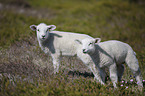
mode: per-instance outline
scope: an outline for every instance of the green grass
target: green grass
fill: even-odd
[[[32,10],[32,12],[19,13],[15,10],[12,11],[7,9],[0,10],[0,65],[2,69],[0,69],[0,95],[3,96],[23,95],[28,96],[32,96],[63,95],[71,96],[75,95],[93,95],[112,96],[129,95],[133,95],[137,94],[141,96],[145,95],[145,87],[142,92],[139,91],[135,82],[131,83],[124,84],[124,86],[119,88],[115,90],[109,80],[106,85],[102,86],[98,83],[94,81],[92,76],[88,77],[85,77],[85,72],[89,73],[86,67],[84,67],[80,61],[76,61],[76,58],[71,60],[67,59],[62,62],[60,73],[56,75],[51,74],[53,70],[51,59],[48,60],[48,56],[43,53],[39,48],[36,38],[35,32],[30,30],[29,26],[33,24],[38,24],[43,22],[49,25],[52,24],[56,25],[56,30],[74,32],[87,34],[93,37],[101,37],[102,41],[104,41],[112,39],[116,39],[127,43],[132,46],[137,55],[143,78],[145,80],[145,65],[145,43],[145,26],[145,8],[144,4],[130,3],[129,4],[129,0],[36,0],[9,0],[5,1],[1,0],[2,4],[14,4],[13,2],[20,2],[24,4],[29,4],[30,6],[29,10]],[[134,78],[128,76],[132,74],[126,65],[126,69],[122,79],[129,82],[131,78],[135,80]],[[36,16],[32,15],[33,9],[38,10]],[[39,17],[39,15],[44,14],[48,14],[48,17]],[[70,70],[74,72],[75,75],[69,74]],[[44,64],[43,68],[37,65],[41,65]],[[5,72],[8,75],[4,75]],[[15,5],[19,8],[20,6]],[[126,90],[125,88],[128,86]]]

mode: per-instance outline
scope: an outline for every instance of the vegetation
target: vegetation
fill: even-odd
[[[145,58],[145,38],[145,10],[145,2],[142,0],[136,0],[137,2],[129,0],[36,0],[0,0],[0,95],[3,96],[23,95],[28,96],[34,96],[61,95],[65,95],[69,96],[78,95],[113,95],[119,96],[122,95],[136,95],[136,94],[144,96],[145,94],[145,88],[143,88],[141,92],[136,83],[135,79],[130,71],[127,66],[126,66],[122,81],[118,84],[119,88],[118,89],[114,89],[108,77],[106,79],[106,85],[104,86],[101,85],[94,80],[91,72],[86,68],[82,62],[75,57],[70,58],[68,57],[63,57],[62,63],[60,67],[60,73],[56,75],[53,74],[53,67],[51,62],[51,58],[42,52],[39,48],[35,33],[30,30],[29,26],[33,24],[38,24],[42,22],[49,24],[53,24],[57,26],[57,30],[81,33],[87,34],[93,37],[100,37],[104,41],[112,39],[116,39],[127,43],[132,46],[137,55],[143,78],[144,81],[145,77]],[[145,87],[145,80],[144,85]]]

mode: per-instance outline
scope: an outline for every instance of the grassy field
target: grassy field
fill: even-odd
[[[122,41],[127,43],[132,46],[132,47],[137,54],[137,56],[141,70],[143,80],[145,80],[145,43],[145,2],[142,0],[138,0],[140,2],[135,2],[136,0],[116,0],[0,0],[0,96],[41,96],[39,95],[46,96],[52,95],[57,96],[76,96],[83,95],[99,96],[97,95],[106,96],[115,96],[129,95],[133,96],[137,94],[139,96],[145,96],[145,88],[142,89],[142,91],[139,90],[133,75],[127,66],[125,66],[125,71],[122,80],[118,85],[118,89],[114,89],[112,84],[109,78],[106,78],[106,84],[107,85],[103,86],[96,82],[93,78],[94,77],[90,70],[79,60],[75,57],[63,57],[60,68],[60,73],[54,76],[53,71],[52,61],[51,57],[44,54],[39,47],[36,37],[36,33],[30,30],[29,26],[33,24],[38,24],[43,22],[49,25],[53,24],[57,26],[56,30],[73,32],[87,34],[93,37],[100,37],[104,41],[114,39]],[[133,82],[129,81],[133,79]],[[145,87],[145,81],[143,82]]]

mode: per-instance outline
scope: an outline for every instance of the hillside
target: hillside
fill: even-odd
[[[98,83],[93,80],[93,75],[89,69],[87,69],[83,63],[75,57],[63,57],[61,66],[60,67],[60,73],[56,75],[53,74],[53,70],[52,61],[51,57],[43,53],[39,47],[36,37],[36,33],[30,30],[29,26],[33,24],[38,24],[43,22],[49,25],[52,24],[57,26],[56,30],[72,32],[87,34],[93,37],[99,37],[103,41],[115,39],[125,42],[132,46],[137,55],[143,78],[145,80],[145,42],[145,2],[142,0],[77,0],[0,0],[0,96],[24,95],[28,96],[53,95],[72,95],[115,95],[117,96],[130,94],[131,95],[145,95],[145,88],[142,89],[142,92],[139,91],[135,82],[133,75],[126,65],[125,70],[122,80],[123,81],[128,83],[124,83],[123,86],[115,90],[114,89],[109,79],[110,78],[106,78],[106,85],[102,86]],[[130,82],[132,78],[134,81]],[[118,86],[122,85],[121,82]],[[145,81],[144,84],[145,87]]]

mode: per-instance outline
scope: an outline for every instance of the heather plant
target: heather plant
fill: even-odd
[[[0,0],[0,96],[15,96],[13,95],[22,96],[46,96],[52,95],[59,96],[64,95],[68,96],[89,95],[96,96],[100,95],[105,96],[113,96],[132,95],[145,96],[145,88],[139,89],[136,83],[137,83],[134,77],[126,65],[124,74],[120,83],[117,84],[118,88],[114,89],[109,77],[106,78],[106,85],[104,86],[94,80],[91,72],[81,61],[76,59],[76,57],[62,57],[62,63],[60,67],[60,72],[54,76],[53,72],[52,59],[48,56],[42,52],[38,45],[36,38],[36,34],[29,29],[29,26],[33,24],[38,24],[42,22],[51,25],[56,25],[58,30],[75,32],[89,35],[96,38],[102,38],[102,42],[103,41],[114,39],[125,42],[132,46],[137,55],[143,79],[143,84],[145,87],[145,65],[145,50],[144,46],[145,38],[144,40],[145,24],[145,15],[144,11],[145,9],[143,0],[138,0],[142,3],[130,3],[129,0]]]

